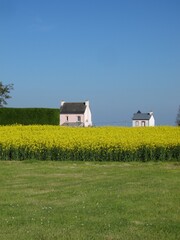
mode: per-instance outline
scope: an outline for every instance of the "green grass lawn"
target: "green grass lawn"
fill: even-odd
[[[177,240],[180,235],[180,163],[115,163],[71,162],[13,161],[0,161],[0,240],[24,240],[28,239],[37,240],[65,239],[86,240],[92,239],[103,240],[115,240],[119,239],[126,240],[134,239],[153,240],[168,240],[173,239]]]

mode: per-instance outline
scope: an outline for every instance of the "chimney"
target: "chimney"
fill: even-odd
[[[62,105],[66,102],[65,101],[61,101],[61,106],[64,106]]]
[[[88,108],[89,106],[89,100],[87,100],[86,102],[85,100],[85,104]]]

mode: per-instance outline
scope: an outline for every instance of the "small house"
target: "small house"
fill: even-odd
[[[87,127],[92,126],[91,109],[90,111],[89,101],[81,102],[66,102],[62,101],[61,103],[60,112],[60,125],[62,126]]]
[[[155,120],[153,114],[153,112],[143,113],[141,113],[141,111],[136,112],[138,113],[134,113],[132,120],[132,126],[134,127],[138,127],[143,126],[141,127],[150,126],[155,126]]]

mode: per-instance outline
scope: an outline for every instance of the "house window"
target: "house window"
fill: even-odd
[[[67,115],[66,118],[67,123],[69,119]]]
[[[135,121],[135,126],[139,126],[139,121]]]
[[[144,128],[145,124],[145,121],[142,121],[141,123],[141,127],[142,125]]]
[[[81,122],[81,116],[78,116],[77,119],[78,122]]]

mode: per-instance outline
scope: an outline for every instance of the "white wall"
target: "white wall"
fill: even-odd
[[[132,122],[132,126],[135,127],[142,127],[145,123],[145,126],[155,126],[155,120],[153,116],[153,114],[149,120],[133,120]],[[137,124],[138,122],[138,126]]]
[[[91,112],[89,106],[90,105],[87,105],[84,115],[84,125],[85,127],[92,126],[92,119]]]
[[[145,126],[149,126],[149,121],[147,120],[133,120],[133,125],[132,123],[133,127],[140,127]],[[137,125],[137,123],[138,123],[138,124]]]
[[[153,115],[152,115],[149,121],[149,126],[155,126],[155,120]]]

